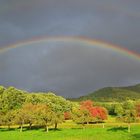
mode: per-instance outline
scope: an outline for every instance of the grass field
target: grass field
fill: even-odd
[[[84,128],[86,129],[78,128],[61,128],[57,130],[50,130],[48,133],[43,130],[45,129],[39,129],[27,130],[25,127],[23,132],[19,132],[19,129],[14,129],[16,128],[11,129],[10,131],[5,128],[1,128],[0,131],[0,140],[140,140],[140,125],[132,125],[130,134],[127,131],[127,127],[107,126],[104,128],[101,127],[101,125],[96,125],[91,128]]]

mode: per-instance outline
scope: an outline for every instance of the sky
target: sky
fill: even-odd
[[[120,52],[94,45],[89,45],[75,41],[66,41],[62,39],[61,41],[47,41],[23,45],[20,47],[14,48],[0,53],[0,84],[6,86],[15,86],[15,87],[30,91],[53,91],[57,94],[67,97],[78,97],[89,93],[103,87],[110,86],[125,86],[140,83],[140,58],[136,58]],[[140,1],[136,0],[66,0],[26,0],[22,1],[18,0],[0,0],[0,49],[6,48],[10,45],[15,44],[18,42],[26,42],[26,40],[31,40],[35,38],[48,37],[74,37],[83,37],[95,40],[101,40],[102,42],[109,43],[125,48],[140,54]]]

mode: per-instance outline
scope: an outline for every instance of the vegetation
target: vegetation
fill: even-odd
[[[24,130],[21,134],[18,129],[12,129],[11,131],[7,131],[7,129],[0,129],[0,138],[3,140],[9,140],[10,137],[10,140],[46,140],[44,139],[51,140],[113,140],[122,140],[120,139],[127,140],[138,140],[140,139],[139,126],[132,126],[132,132],[130,133],[127,132],[127,128],[125,127],[107,127],[103,129],[104,128],[99,127],[93,128],[79,129],[64,128],[57,130],[59,131],[50,130],[50,132],[48,133],[44,133],[43,129],[36,129],[38,128],[28,131],[28,130],[24,128]]]
[[[76,123],[83,123],[83,125],[86,121],[87,123],[91,122],[100,121],[106,119],[107,119],[107,112],[104,107],[93,106],[93,102],[89,101],[82,102],[81,104],[77,104],[77,105],[63,98],[52,93],[39,93],[41,94],[34,93],[30,93],[30,94],[24,91],[16,89],[17,88],[11,87],[7,88],[1,87],[1,96],[0,101],[1,107],[0,112],[1,116],[0,119],[1,125],[6,125],[10,129],[11,124],[12,125],[19,125],[21,133],[25,124],[28,124],[30,129],[31,129],[33,124],[36,125],[44,127],[47,132],[48,132],[50,126],[54,125],[54,128],[57,129],[58,124],[64,122],[66,114],[66,113],[69,114],[69,118],[67,116],[67,119],[72,118],[75,118],[72,120],[80,120]],[[79,112],[81,114],[76,114]]]
[[[129,101],[125,101],[121,106],[116,107],[116,109],[117,119],[123,122],[128,123],[128,132],[130,132],[130,125],[132,122],[136,122],[136,117],[137,119],[136,114],[136,110],[134,104],[131,100],[127,100]]]
[[[101,102],[112,102],[116,101],[117,102],[121,102],[128,99],[135,100],[140,99],[140,84],[137,85],[125,87],[108,87],[101,89],[98,90],[85,96],[80,97],[75,99],[71,99],[69,100],[76,101],[91,100]]]
[[[126,136],[126,140],[131,136],[133,140],[137,140],[137,137],[133,137],[136,133],[133,132],[134,129],[138,133],[138,127],[137,125],[140,121],[140,101],[132,100],[128,99],[121,102],[94,102],[90,100],[86,100],[79,102],[74,102],[67,100],[61,96],[57,96],[53,93],[50,92],[46,93],[29,93],[25,91],[20,90],[13,87],[6,88],[0,85],[0,135],[3,140],[7,140],[11,134],[10,140],[17,138],[17,137],[22,140],[28,139],[44,139],[46,138],[55,140],[56,139],[65,139],[69,140],[73,139],[77,140],[78,139],[90,140],[99,139],[103,140],[110,139],[112,134],[113,138],[117,140],[125,136]],[[35,134],[34,138],[31,136]],[[114,138],[115,134],[117,136]],[[139,134],[138,138],[140,138]]]

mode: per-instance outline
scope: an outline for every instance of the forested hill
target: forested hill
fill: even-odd
[[[87,95],[79,97],[79,98],[72,99],[70,100],[80,101],[89,99],[95,101],[107,102],[118,101],[123,101],[127,99],[134,99],[132,100],[140,99],[140,84],[137,84],[137,85],[125,87],[108,87],[100,89]]]

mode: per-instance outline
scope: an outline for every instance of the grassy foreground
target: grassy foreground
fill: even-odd
[[[23,133],[19,132],[19,129],[12,129],[9,131],[5,128],[6,129],[2,128],[0,130],[0,140],[140,140],[140,126],[132,126],[131,132],[129,134],[127,131],[127,127],[107,127],[103,129],[104,128],[97,128],[99,127],[91,128],[82,129],[80,128],[62,128],[55,131],[54,130],[50,130],[49,133],[44,132],[44,129],[40,129],[28,130],[24,129]]]

